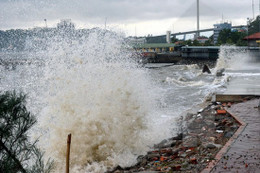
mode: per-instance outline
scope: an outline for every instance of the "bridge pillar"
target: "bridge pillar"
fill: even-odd
[[[199,9],[199,0],[197,0],[197,33],[196,37],[197,39],[200,35],[199,30],[200,30],[199,27],[200,29],[199,24],[199,12],[200,14]]]

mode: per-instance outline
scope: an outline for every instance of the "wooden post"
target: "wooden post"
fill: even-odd
[[[66,173],[69,173],[69,166],[70,154],[70,150],[71,138],[71,134],[69,134],[67,138],[67,146],[66,161]]]

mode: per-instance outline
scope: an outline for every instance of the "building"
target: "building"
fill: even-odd
[[[74,30],[75,29],[75,25],[71,22],[71,19],[63,19],[57,24],[57,28],[63,30]]]
[[[204,36],[199,36],[201,37],[197,37],[197,41],[202,44],[203,44],[210,39]]]
[[[148,43],[144,44],[136,45],[134,48],[140,52],[154,52],[158,53],[173,52],[175,48],[174,49],[175,45],[176,44],[170,43]]]
[[[260,44],[260,32],[253,34],[244,38],[244,40],[247,40],[248,42],[248,46],[253,47],[258,47]]]
[[[216,44],[218,40],[219,34],[223,29],[231,29],[232,28],[232,24],[231,23],[223,22],[225,23],[215,24],[214,25],[214,31],[213,38],[214,44]]]
[[[130,45],[134,46],[144,44],[146,43],[146,38],[142,37],[128,37],[127,39],[126,37],[126,42]]]
[[[167,31],[166,34],[166,41],[169,45],[171,42],[171,31]]]

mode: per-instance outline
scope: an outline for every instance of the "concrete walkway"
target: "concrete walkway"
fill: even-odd
[[[236,77],[232,78],[230,82],[228,83],[227,90],[222,94],[227,95],[260,95],[260,76],[255,74],[260,74],[258,73],[252,73],[252,76],[248,77]]]
[[[243,131],[238,137],[231,145],[229,149],[211,171],[213,173],[227,172],[238,173],[260,173],[260,108],[255,108],[258,106],[260,99],[255,99],[249,101],[236,104],[233,105],[227,110],[232,114],[237,116],[246,123],[246,125]]]
[[[249,96],[260,96],[260,73],[252,73],[252,76],[242,77],[236,77],[232,78],[230,82],[228,83],[226,91],[223,93],[218,93],[215,100],[221,102],[226,102],[243,101],[243,99]]]

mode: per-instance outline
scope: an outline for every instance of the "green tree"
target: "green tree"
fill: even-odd
[[[208,40],[204,43],[204,46],[213,46],[214,45],[213,42],[213,36],[214,35],[210,36]]]
[[[242,38],[246,37],[247,34],[244,32],[232,31],[229,29],[223,29],[220,33],[218,39],[218,43],[217,43],[218,45],[227,44],[233,44],[239,46],[243,46],[247,45],[247,42]]]
[[[45,165],[43,159],[43,154],[36,146],[36,141],[31,143],[28,135],[28,131],[35,125],[36,121],[35,116],[28,112],[25,106],[25,96],[21,94],[19,96],[14,92],[6,92],[0,95],[0,172],[7,173],[15,173],[19,172],[26,173],[46,173],[50,172],[53,167],[53,162],[49,159]]]
[[[192,45],[192,40],[190,38],[189,40],[185,40],[183,43],[183,45],[185,45],[192,46],[193,44]]]
[[[194,40],[192,44],[194,46],[201,46],[200,42],[198,40]]]
[[[179,39],[175,37],[172,37],[171,40],[172,43],[174,43],[178,41],[179,41]]]
[[[248,29],[249,35],[259,32],[260,32],[260,15],[258,16],[257,16],[255,20],[250,20],[249,22]]]

